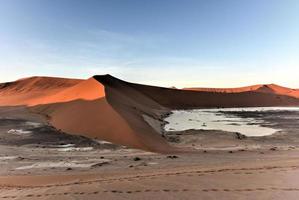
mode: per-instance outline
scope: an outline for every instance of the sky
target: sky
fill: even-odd
[[[81,78],[88,78],[96,74],[109,74],[128,81],[160,86],[193,87],[235,87],[256,84],[274,83],[299,89],[299,0],[293,0],[0,0],[0,82],[10,81],[29,76],[51,76]]]

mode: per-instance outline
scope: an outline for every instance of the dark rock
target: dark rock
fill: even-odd
[[[102,162],[94,164],[90,167],[93,168],[100,167],[106,164],[108,164],[108,162]]]
[[[138,157],[136,157],[132,160],[136,161],[140,161],[142,159]]]
[[[269,149],[272,151],[276,151],[277,149],[277,147],[273,147]]]
[[[166,138],[168,142],[175,143],[179,143],[180,142],[180,138],[177,136],[167,136]]]
[[[17,161],[18,159],[20,161],[26,159],[23,157],[19,157],[21,156],[17,157]]]
[[[167,158],[174,159],[178,158],[178,156],[174,155],[170,155],[168,156],[167,157]]]
[[[236,132],[235,135],[236,133],[236,138],[240,140],[246,139],[246,136],[240,133]]]

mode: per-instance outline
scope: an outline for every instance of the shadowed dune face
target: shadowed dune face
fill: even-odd
[[[172,109],[183,109],[198,108],[221,107],[246,107],[269,106],[299,106],[299,99],[292,96],[278,94],[278,92],[267,92],[255,91],[261,87],[258,86],[251,86],[241,89],[244,90],[250,88],[254,88],[255,90],[251,89],[248,91],[240,92],[236,92],[240,90],[232,92],[223,92],[227,89],[219,89],[222,92],[216,92],[218,89],[210,89],[214,92],[206,91],[198,91],[182,90],[158,87],[130,83],[116,79],[113,77],[109,76],[105,78],[97,78],[101,83],[107,87],[110,87],[117,84],[113,82],[117,82],[131,88],[132,90],[137,91],[141,94],[150,99],[161,106],[165,108]]]
[[[182,109],[216,107],[240,107],[263,106],[299,106],[298,91],[293,89],[285,88],[275,85],[258,85],[235,89],[190,89],[182,90],[149,86],[130,83],[120,80],[109,75],[95,76],[87,80],[67,79],[43,77],[36,77],[20,80],[15,82],[0,84],[0,106],[9,106],[26,105],[32,111],[47,117],[51,124],[57,128],[71,134],[82,135],[93,138],[109,141],[114,143],[156,152],[168,153],[178,150],[168,145],[159,133],[161,121],[161,114],[168,112],[172,109]],[[157,126],[155,129],[144,120],[144,117],[150,118]]]
[[[143,114],[157,121],[160,120],[160,116],[161,112],[169,110],[162,106],[137,90],[131,87],[125,82],[110,76],[106,75],[107,76],[94,76],[95,79],[105,86],[106,96],[107,100],[110,104],[127,122],[132,129],[138,136],[145,146],[147,146],[149,150],[153,151],[164,152],[166,153],[175,151],[175,149],[168,145],[166,141],[162,138],[160,134],[155,131],[144,119]]]

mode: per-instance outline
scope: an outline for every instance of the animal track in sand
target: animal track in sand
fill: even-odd
[[[14,199],[22,197],[29,199],[32,198],[32,199],[41,198],[48,196],[61,196],[76,195],[80,196],[81,195],[96,195],[104,193],[121,194],[127,195],[131,195],[141,193],[175,193],[196,192],[205,192],[203,193],[211,192],[215,193],[216,192],[251,192],[264,191],[295,192],[299,192],[299,188],[282,188],[271,187],[267,188],[242,188],[238,189],[234,188],[216,188],[194,189],[162,189],[154,189],[132,190],[104,190],[100,191],[82,192],[72,192],[55,193],[33,194],[29,194],[22,196],[10,195],[0,197],[2,199]]]
[[[123,182],[123,181],[127,182],[139,180],[151,179],[155,179],[167,176],[180,176],[195,177],[209,175],[213,175],[219,173],[230,173],[236,175],[252,175],[256,173],[262,174],[263,173],[268,173],[270,169],[272,173],[273,172],[287,172],[299,169],[299,166],[265,166],[267,167],[247,168],[229,168],[210,170],[181,170],[170,172],[160,172],[153,174],[141,174],[133,176],[122,177],[118,178],[96,179],[95,180],[83,181],[68,183],[48,185],[32,186],[21,186],[13,187],[15,186],[4,185],[0,186],[0,190],[12,190],[16,189],[19,190],[23,190],[39,188],[46,188],[59,187],[75,185],[91,184],[98,183],[108,183]]]

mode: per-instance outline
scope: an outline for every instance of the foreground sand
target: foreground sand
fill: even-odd
[[[21,176],[13,175],[0,177],[0,198],[5,199],[297,199],[299,192],[298,182],[299,174],[299,150],[290,150],[278,151],[264,150],[262,155],[260,151],[238,151],[231,153],[224,151],[215,151],[211,152],[183,155],[178,155],[178,158],[168,158],[164,155],[150,154],[136,151],[134,154],[120,153],[108,155],[104,157],[120,160],[114,162],[115,167],[105,168],[99,168],[94,172],[64,171],[57,173],[46,172],[42,175]],[[143,160],[137,161],[133,161],[133,159],[137,154]],[[150,162],[158,164],[153,165],[149,165]],[[128,165],[134,165],[130,168]]]

